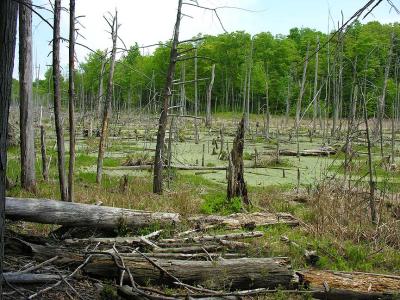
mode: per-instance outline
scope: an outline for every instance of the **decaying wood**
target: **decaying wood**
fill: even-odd
[[[143,226],[155,223],[167,223],[171,224],[180,222],[180,218],[179,214],[175,213],[152,212],[126,209],[113,207],[101,206],[77,203],[70,203],[44,199],[16,198],[7,197],[6,200],[6,218],[14,220],[19,220],[49,224],[56,224],[74,227],[79,227],[84,226],[88,227],[109,228],[117,228],[122,224],[130,227]]]
[[[321,270],[309,270],[305,271],[297,272],[300,278],[300,282],[312,290],[316,290],[313,296],[319,299],[386,299],[384,298],[394,299],[389,296],[397,295],[400,290],[400,276],[355,272],[319,271]]]
[[[232,149],[229,156],[229,163],[226,176],[228,181],[227,188],[227,199],[230,200],[235,197],[241,197],[242,201],[247,205],[249,205],[250,201],[248,197],[246,184],[244,180],[243,150],[244,146],[245,116],[243,115],[238,127],[236,136],[234,140]]]
[[[286,156],[298,156],[296,155],[303,156],[327,156],[336,154],[338,152],[334,149],[330,148],[322,148],[318,149],[314,149],[302,150],[298,152],[293,150],[289,150],[283,149],[279,151],[279,155]]]
[[[209,287],[225,287],[226,289],[268,287],[273,288],[279,286],[285,287],[289,286],[292,279],[292,272],[287,258],[242,258],[217,261],[198,261],[166,260],[160,259],[154,260],[158,265],[181,280],[183,283],[207,285]],[[126,267],[130,269],[134,278],[139,282],[147,281],[154,282],[161,282],[165,284],[171,284],[171,279],[144,259],[132,258],[124,258]],[[88,275],[112,278],[119,278],[119,271],[111,258],[96,258],[87,264],[84,270]]]
[[[5,279],[8,283],[19,284],[35,284],[42,283],[55,282],[61,279],[59,275],[51,274],[43,274],[25,273],[11,272],[7,272],[9,273],[4,273],[3,275]]]
[[[154,249],[152,250],[156,253],[198,253],[216,251],[223,250],[223,247],[219,245],[200,245],[198,246],[188,246],[164,248],[159,248]]]
[[[209,241],[230,240],[234,240],[248,238],[261,237],[265,234],[264,233],[260,231],[255,231],[251,232],[243,232],[227,234],[215,235],[207,235],[192,237],[184,238],[162,239],[158,242],[163,243],[177,243],[182,242],[180,243],[191,242],[202,242]]]
[[[189,218],[189,220],[198,224],[214,224],[223,225],[229,228],[254,227],[259,226],[266,226],[278,224],[285,224],[291,226],[295,226],[299,225],[299,221],[289,213],[264,213],[258,212],[256,213],[240,213],[232,214],[227,216],[211,215],[202,215]]]

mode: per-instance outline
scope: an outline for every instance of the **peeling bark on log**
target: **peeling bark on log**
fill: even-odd
[[[287,258],[243,258],[208,262],[210,261],[195,261],[167,260],[159,259],[153,261],[158,265],[176,277],[184,283],[205,285],[210,288],[215,287],[219,288],[223,287],[227,289],[269,287],[267,288],[284,287],[288,287],[292,279],[292,272]],[[172,284],[171,278],[153,266],[147,261],[143,259],[132,258],[124,258],[125,266],[129,268],[135,280],[140,283],[144,281],[157,282],[161,282],[164,284]],[[119,278],[119,271],[111,258],[102,258],[93,260],[86,265],[84,270],[88,275],[102,277],[115,278]]]
[[[24,198],[16,198],[6,197],[6,218],[14,220],[20,220],[40,223],[64,225],[74,227],[79,227],[84,226],[102,228],[106,229],[117,228],[122,225],[130,227],[145,226],[154,223],[168,223],[173,224],[179,222],[180,216],[176,213],[169,213],[142,211],[77,203],[70,203],[53,200]]]
[[[400,276],[395,276],[379,274],[352,272],[320,271],[318,270],[308,270],[306,271],[297,272],[300,278],[300,282],[312,290],[316,290],[313,296],[319,299],[386,299],[393,299],[393,296],[398,294],[400,290]]]

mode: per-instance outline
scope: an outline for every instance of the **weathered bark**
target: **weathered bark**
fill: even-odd
[[[173,275],[184,283],[205,285],[210,288],[219,288],[224,287],[227,289],[268,287],[273,288],[280,286],[285,287],[289,286],[292,278],[292,272],[287,258],[242,258],[240,259],[234,259],[215,261],[195,261],[169,260],[157,259],[155,263]],[[174,280],[170,278],[163,272],[156,268],[147,261],[143,259],[126,257],[124,260],[125,264],[131,271],[132,275],[139,283],[148,282],[160,282],[164,284],[172,284]],[[93,260],[84,269],[86,273],[92,276],[114,278],[118,278],[120,273],[118,269],[111,258],[101,258]]]
[[[118,33],[118,24],[117,11],[116,11],[111,24],[107,21],[110,26],[112,42],[113,45],[111,55],[109,75],[108,79],[107,92],[103,110],[103,117],[101,131],[99,146],[97,164],[96,182],[101,183],[103,167],[103,163],[105,148],[107,140],[109,122],[111,106],[113,94],[113,79],[115,66],[116,48]]]
[[[181,18],[181,14],[182,0],[178,0],[178,5],[177,16],[175,25],[174,30],[174,35],[171,48],[169,65],[168,68],[166,81],[163,94],[163,108],[159,120],[159,125],[157,135],[157,140],[155,156],[153,184],[153,192],[158,194],[162,194],[163,189],[162,185],[163,177],[162,173],[163,167],[163,153],[165,140],[165,136],[167,124],[168,110],[170,100],[172,93],[172,87],[178,53],[177,46],[178,48],[179,32]]]
[[[229,164],[227,172],[227,178],[228,182],[227,187],[227,199],[230,200],[235,197],[241,197],[243,202],[247,205],[249,205],[250,201],[247,194],[247,188],[244,179],[243,151],[244,147],[244,133],[245,129],[244,125],[245,119],[244,114],[238,126],[237,134],[234,140],[233,145],[231,152],[229,156]]]
[[[236,213],[238,214],[227,215],[229,216],[209,215],[203,215],[191,217],[190,216],[189,221],[201,226],[210,225],[222,225],[228,228],[247,228],[251,229],[257,226],[266,226],[280,224],[285,224],[289,226],[295,226],[299,225],[299,221],[290,214],[286,213],[251,213],[247,214],[243,213]]]
[[[243,232],[227,234],[215,235],[207,235],[192,237],[182,238],[162,239],[158,241],[161,243],[173,243],[202,242],[206,242],[224,240],[234,240],[248,238],[262,237],[264,235],[263,232],[257,231],[254,231],[250,232]]]
[[[69,132],[70,136],[69,145],[69,153],[70,157],[69,162],[68,187],[68,201],[73,203],[74,199],[74,176],[75,154],[75,115],[74,111],[75,101],[74,75],[75,69],[74,65],[75,63],[74,51],[75,47],[75,0],[70,0],[70,21],[69,44]]]
[[[270,117],[269,100],[269,96],[268,81],[266,81],[266,105],[265,118],[266,124],[264,125],[265,129],[265,137],[268,141],[269,138],[270,126]]]
[[[32,4],[31,0],[21,0],[24,2],[19,5],[19,74],[20,96],[20,143],[21,165],[21,187],[29,191],[35,189],[36,182],[35,173],[35,155],[34,140],[33,111],[32,75],[32,15],[31,8],[29,8]]]
[[[179,214],[174,213],[152,212],[93,205],[76,203],[67,203],[53,200],[41,199],[12,198],[8,197],[6,200],[6,218],[14,220],[22,220],[26,221],[50,224],[56,224],[74,227],[95,227],[107,229],[108,228],[117,228],[122,225],[130,227],[144,226],[154,223],[167,223],[171,224],[178,223],[180,219]]]
[[[37,274],[29,273],[7,272],[9,273],[4,273],[4,276],[8,283],[17,284],[36,284],[43,283],[56,282],[60,280],[60,275],[54,274]]]
[[[300,278],[300,282],[312,290],[321,290],[318,292],[313,293],[313,297],[320,299],[386,299],[393,299],[400,289],[400,277],[388,275],[367,273],[353,272],[322,271],[316,270],[307,270],[305,271],[297,272]],[[325,290],[327,286],[329,290]]]
[[[11,99],[12,83],[12,77],[14,62],[14,58],[16,38],[17,11],[18,7],[16,2],[11,0],[0,1],[0,109],[0,192],[0,295],[2,295],[3,275],[4,241],[5,215],[5,203],[6,181],[7,159],[7,134],[9,107]]]
[[[107,52],[107,48],[104,52],[104,56],[102,58],[101,68],[99,80],[98,93],[98,98],[97,117],[100,122],[101,111],[102,113],[103,97],[103,85],[104,75],[106,67],[106,63],[107,59],[106,60]],[[99,123],[99,127],[101,126]]]
[[[61,107],[61,97],[60,74],[60,60],[59,56],[60,52],[60,20],[61,4],[61,0],[55,0],[54,7],[54,14],[53,37],[53,49],[52,53],[53,57],[53,81],[54,103],[54,115],[56,132],[57,142],[57,150],[58,166],[59,178],[61,201],[67,201],[67,197],[68,193],[67,188],[65,166],[65,154],[64,139],[62,122]]]
[[[215,76],[215,64],[213,64],[211,72],[211,78],[210,82],[208,86],[207,93],[207,97],[206,116],[206,125],[207,127],[211,127],[212,122],[211,109],[211,104],[212,92]]]

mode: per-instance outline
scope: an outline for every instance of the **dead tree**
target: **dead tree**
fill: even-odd
[[[379,118],[377,125],[379,128],[380,144],[381,158],[385,157],[384,156],[383,143],[383,121],[385,113],[385,102],[387,87],[388,80],[390,69],[392,57],[394,42],[394,34],[392,34],[391,38],[391,42],[388,55],[388,59],[387,63],[385,67],[384,81],[382,90],[382,94],[380,98],[379,97],[378,116],[378,120]]]
[[[103,82],[106,64],[107,48],[104,52],[104,56],[102,58],[101,68],[99,80],[98,93],[98,106],[97,117],[99,121],[102,110],[103,96]]]
[[[317,93],[318,87],[318,72],[319,58],[319,54],[320,46],[319,37],[317,37],[317,46],[315,58],[315,65],[314,84],[314,88],[313,97],[314,101],[313,110],[313,120],[312,118],[313,124],[313,134],[315,133],[316,129],[316,121],[318,109]]]
[[[230,200],[235,197],[241,197],[243,202],[247,205],[251,204],[247,194],[247,188],[244,179],[243,148],[244,150],[245,116],[244,114],[238,126],[237,134],[233,142],[232,149],[229,156],[229,163],[227,171],[227,199]]]
[[[301,112],[302,100],[303,96],[304,96],[306,79],[308,62],[309,58],[309,45],[307,45],[306,56],[305,58],[303,71],[302,78],[299,95],[297,103],[296,112],[296,132],[297,148],[297,152],[298,154],[300,150],[299,147],[299,136],[300,116]]]
[[[31,10],[32,0],[23,0],[19,5],[19,77],[20,99],[20,140],[21,168],[21,187],[27,190],[33,190],[36,184],[35,171],[35,158],[34,137],[33,114],[32,74],[32,12]]]
[[[101,131],[98,154],[96,182],[101,184],[103,166],[103,162],[106,143],[108,132],[109,121],[111,108],[111,104],[113,95],[113,78],[115,66],[116,47],[118,34],[118,30],[119,26],[117,20],[117,10],[111,21],[106,18],[105,19],[110,27],[111,31],[112,45],[113,43],[111,54],[110,66],[108,82],[107,87],[106,97],[103,110],[103,117]]]
[[[211,78],[207,91],[207,98],[206,117],[206,125],[207,127],[211,127],[212,122],[211,111],[211,106],[212,90],[214,82],[215,76],[215,64],[213,64],[211,72]]]
[[[182,0],[178,0],[178,5],[177,16],[174,31],[170,54],[170,59],[168,68],[167,73],[166,81],[163,93],[163,108],[160,115],[159,121],[159,125],[157,135],[157,140],[154,164],[153,192],[161,195],[163,190],[162,186],[163,176],[162,178],[163,162],[163,153],[165,141],[165,136],[167,124],[167,117],[169,104],[172,93],[172,89],[173,81],[178,53],[177,49],[179,41],[179,32],[181,17]]]
[[[73,202],[74,200],[74,175],[75,153],[75,119],[74,112],[75,100],[74,77],[74,64],[75,60],[74,58],[75,36],[75,0],[70,0],[70,21],[69,44],[69,132],[70,136],[69,147],[70,156],[69,163],[68,186],[68,201]]]
[[[196,119],[194,120],[195,124],[195,143],[197,144],[199,143],[199,139],[198,120],[197,121],[198,113],[198,95],[197,76],[197,48],[195,49],[195,53],[194,64],[195,62],[194,71],[194,77],[195,75],[194,82],[194,95],[195,99],[194,101],[195,111],[195,115]]]
[[[7,159],[7,149],[6,145],[7,141],[7,134],[9,106],[11,100],[12,84],[12,77],[14,62],[14,58],[16,38],[16,30],[18,7],[16,1],[10,0],[0,1],[0,107],[1,105],[0,112],[0,275],[0,295],[2,295],[3,275],[4,239],[5,217],[5,199],[6,181]]]
[[[63,130],[62,124],[61,107],[61,97],[60,74],[60,60],[59,56],[60,52],[60,20],[61,4],[61,0],[55,0],[54,11],[53,39],[53,49],[52,53],[53,57],[53,69],[54,115],[56,132],[57,144],[58,169],[59,175],[60,192],[62,201],[67,201],[67,197],[68,193],[67,188],[65,168],[65,152]]]

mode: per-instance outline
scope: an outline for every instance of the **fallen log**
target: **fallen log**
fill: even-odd
[[[299,277],[299,282],[311,290],[314,290],[313,297],[320,299],[393,299],[393,296],[398,294],[400,290],[400,276],[355,272],[319,271],[321,270],[308,270],[296,272]]]
[[[3,273],[4,278],[8,283],[17,284],[35,284],[42,283],[55,282],[60,280],[60,275],[50,274],[41,274],[29,273],[9,272],[5,272],[7,273]]]
[[[207,224],[216,224],[225,226],[229,228],[242,228],[240,227],[248,228],[246,227],[253,228],[257,226],[266,226],[280,224],[285,224],[291,226],[299,226],[299,221],[289,213],[266,213],[258,212],[256,213],[240,213],[232,214],[227,216],[213,215],[202,215],[189,218],[189,221],[202,225]]]
[[[314,149],[302,150],[298,152],[295,150],[291,150],[283,149],[279,151],[279,155],[284,156],[298,156],[296,155],[303,156],[327,156],[336,154],[337,152],[335,149],[331,148],[323,148],[319,149]]]
[[[176,243],[197,242],[215,241],[224,240],[234,240],[248,238],[252,238],[261,237],[265,234],[264,233],[260,231],[255,231],[251,232],[241,232],[228,234],[214,235],[208,235],[198,236],[192,237],[182,238],[162,239],[158,241],[161,243]]]
[[[154,262],[163,269],[172,274],[182,282],[190,284],[200,284],[212,288],[214,287],[219,288],[223,287],[227,289],[254,288],[263,287],[270,288],[291,286],[290,285],[293,276],[288,258],[278,258],[246,258],[212,261],[192,261],[174,260],[154,259]],[[160,270],[144,259],[124,257],[125,266],[130,269],[133,277],[139,283],[149,282],[168,284],[173,284],[173,280]],[[97,277],[118,278],[120,274],[119,269],[115,264],[112,258],[96,258],[89,262],[83,269],[88,275]]]
[[[136,227],[149,225],[155,223],[167,223],[172,224],[180,222],[180,217],[178,213],[156,212],[142,211],[111,207],[77,203],[66,202],[44,199],[20,198],[16,198],[6,197],[6,218],[13,220],[19,220],[49,224],[56,224],[74,227],[94,227],[108,229],[118,228],[122,224],[129,227]]]

